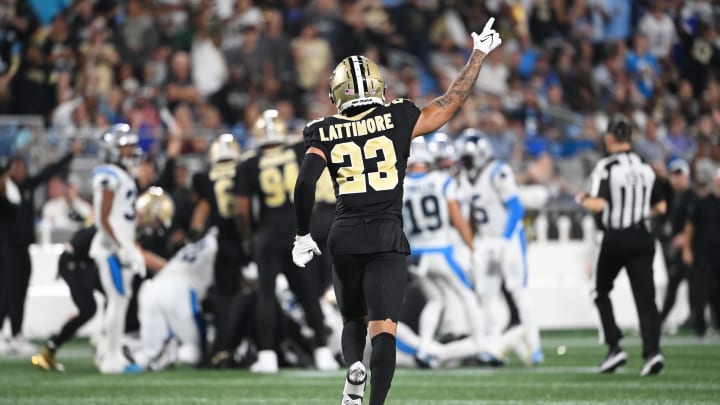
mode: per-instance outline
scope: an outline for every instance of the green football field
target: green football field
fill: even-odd
[[[596,334],[588,332],[544,333],[543,339],[546,361],[544,365],[532,368],[520,367],[514,359],[504,368],[463,368],[447,370],[398,369],[387,404],[402,405],[495,404],[720,404],[720,339],[713,337],[700,341],[691,336],[663,337],[663,347],[667,362],[662,375],[642,378],[638,375],[642,364],[638,337],[626,338],[623,343],[630,357],[628,364],[613,375],[597,375],[596,368],[606,351],[598,345]],[[321,372],[288,369],[271,376],[257,376],[241,370],[220,371],[179,368],[163,372],[134,375],[101,376],[93,368],[86,342],[73,342],[60,357],[66,368],[65,373],[48,373],[33,369],[26,358],[0,358],[0,404],[214,404],[338,404],[344,376],[343,372]],[[566,353],[560,357],[556,348],[562,344],[567,348]]]

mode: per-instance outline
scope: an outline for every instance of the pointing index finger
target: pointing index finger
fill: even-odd
[[[495,20],[495,18],[494,17],[490,17],[490,18],[487,22],[483,30],[483,31],[487,31],[493,28],[492,27],[492,26]]]

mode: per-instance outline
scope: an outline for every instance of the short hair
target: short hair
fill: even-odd
[[[616,113],[611,119],[608,124],[607,132],[613,135],[617,141],[624,142],[630,142],[632,133],[632,125],[626,117],[622,114]]]

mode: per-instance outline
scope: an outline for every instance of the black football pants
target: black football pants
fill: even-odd
[[[613,310],[613,306],[609,296],[616,278],[622,267],[626,268],[638,314],[643,345],[643,356],[647,357],[659,352],[660,328],[659,314],[655,302],[655,287],[653,277],[654,239],[650,233],[643,228],[604,232],[594,274],[594,301],[599,312],[606,344],[611,347],[617,346],[622,334],[616,323]]]
[[[60,332],[49,339],[54,343],[54,349],[57,349],[74,336],[79,328],[81,327],[93,317],[97,309],[97,305],[93,293],[100,285],[98,273],[94,261],[77,260],[74,255],[68,252],[61,253],[58,265],[59,274],[63,277],[69,287],[72,299],[78,309],[78,313],[64,324]]]

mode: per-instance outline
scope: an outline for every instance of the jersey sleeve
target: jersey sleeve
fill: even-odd
[[[653,206],[658,203],[665,200],[665,196],[660,183],[657,177],[655,177],[652,187],[651,196],[650,200],[651,206]]]
[[[313,147],[320,149],[324,153],[326,161],[329,161],[330,153],[327,145],[322,142],[320,138],[320,134],[318,128],[323,119],[319,119],[308,123],[303,130],[303,139],[306,149]]]
[[[590,197],[597,198],[602,198],[608,200],[610,199],[609,190],[609,175],[606,164],[602,161],[600,161],[591,174],[588,193]]]
[[[491,182],[497,191],[503,202],[506,202],[518,196],[517,184],[516,186],[514,175],[510,166],[504,163],[497,163],[495,167],[492,168],[491,177]]]
[[[100,166],[95,168],[92,175],[92,186],[94,191],[108,190],[113,192],[118,190],[121,182],[119,174],[109,166]]]
[[[444,197],[448,200],[460,200],[460,188],[456,180],[452,176],[448,175],[442,180],[442,192]]]

